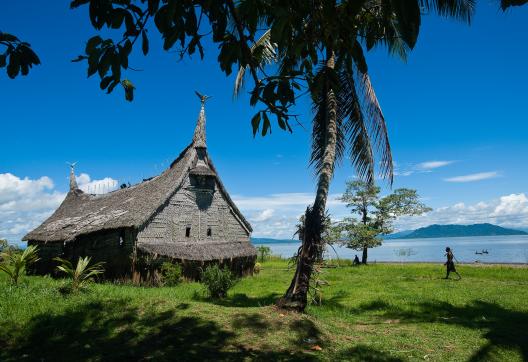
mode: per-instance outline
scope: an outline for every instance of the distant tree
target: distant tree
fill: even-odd
[[[270,247],[262,245],[257,248],[257,252],[259,256],[259,259],[261,263],[267,258],[271,255],[271,251]]]
[[[420,201],[416,190],[403,188],[397,189],[390,195],[380,198],[380,187],[358,180],[347,182],[347,189],[340,199],[350,208],[352,214],[358,215],[360,218],[346,218],[332,226],[334,238],[334,242],[341,242],[349,248],[362,251],[362,263],[367,264],[369,248],[380,246],[382,242],[381,236],[393,232],[393,223],[398,217],[406,215],[419,215],[432,210]]]

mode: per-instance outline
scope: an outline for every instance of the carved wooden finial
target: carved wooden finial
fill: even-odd
[[[205,103],[211,96],[204,95],[195,90],[196,95],[200,98],[201,104],[201,108],[198,119],[193,138],[194,147],[199,148],[206,148],[206,138],[205,125],[206,121],[205,114]]]
[[[78,187],[75,176],[74,168],[77,163],[78,162],[74,162],[72,163],[66,162],[70,167],[70,173],[69,180],[70,190],[72,191],[77,189]]]
[[[204,95],[199,92],[195,90],[195,93],[198,97],[200,99],[202,108],[205,106],[205,102],[210,98],[213,96],[210,96]]]

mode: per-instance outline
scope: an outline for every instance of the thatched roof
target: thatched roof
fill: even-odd
[[[138,242],[137,246],[139,250],[150,254],[163,255],[171,258],[196,261],[202,261],[226,259],[241,257],[256,256],[255,248],[247,241],[234,241],[230,242],[214,241],[207,241],[205,242],[178,242],[176,246],[174,242]]]
[[[208,158],[210,170],[206,171],[200,166],[196,167],[197,163],[197,149],[204,150],[206,146],[205,141],[205,114],[202,106],[192,143],[173,161],[169,168],[159,175],[153,178],[133,186],[101,195],[87,194],[77,188],[76,183],[71,182],[71,188],[65,199],[59,207],[45,222],[25,236],[23,240],[46,242],[61,241],[70,241],[81,235],[99,231],[123,228],[140,228],[159,210],[163,208],[171,197],[178,191],[189,171],[194,169],[197,173],[217,176],[216,170]],[[230,198],[220,179],[216,177],[220,190],[233,212],[242,223],[248,232],[252,231],[251,226]],[[225,255],[229,254],[228,248],[219,244],[219,252],[225,249]],[[190,249],[197,250],[201,245],[197,245]]]

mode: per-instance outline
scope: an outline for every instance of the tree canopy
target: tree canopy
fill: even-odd
[[[358,180],[347,182],[347,188],[341,199],[356,217],[348,217],[334,224],[332,228],[332,241],[341,243],[352,249],[363,251],[363,263],[367,262],[367,249],[381,245],[382,241],[380,236],[394,232],[394,222],[399,216],[406,216],[420,215],[432,210],[420,201],[416,190],[404,188],[397,189],[392,193],[384,197],[380,197],[380,187]]]

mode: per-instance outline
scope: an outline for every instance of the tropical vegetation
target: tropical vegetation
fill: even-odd
[[[206,288],[208,295],[212,298],[220,299],[224,298],[227,294],[228,290],[236,284],[238,280],[234,274],[227,268],[223,268],[217,264],[213,264],[206,267],[203,271],[201,277],[201,281]]]
[[[92,281],[98,276],[104,273],[103,262],[98,262],[90,265],[91,259],[90,257],[81,257],[78,259],[75,268],[69,260],[57,257],[53,259],[61,264],[57,266],[57,270],[63,273],[70,280],[69,289],[70,292],[76,292],[86,287],[86,285]]]
[[[153,288],[111,283],[91,283],[85,292],[64,296],[59,291],[64,281],[45,277],[27,276],[19,287],[11,286],[6,276],[0,275],[0,360],[7,362],[23,360],[33,361],[84,360],[191,360],[240,361],[244,360],[321,361],[467,361],[498,360],[514,362],[528,360],[528,268],[502,266],[459,266],[462,281],[441,280],[445,272],[441,264],[372,264],[359,268],[329,263],[334,268],[324,268],[324,278],[329,282],[322,290],[322,305],[308,305],[304,314],[292,313],[275,308],[274,302],[294,273],[286,261],[273,258],[265,261],[260,275],[242,279],[231,288],[224,299],[204,298],[202,284],[183,282],[174,287]]]
[[[21,276],[25,273],[27,268],[39,260],[37,250],[37,246],[32,245],[21,251],[7,248],[7,251],[3,251],[0,257],[0,271],[6,274],[13,285],[17,285]]]
[[[420,215],[432,210],[420,201],[416,190],[404,188],[398,188],[388,195],[383,197],[380,196],[380,187],[359,180],[347,181],[346,190],[340,199],[350,209],[351,213],[360,218],[348,217],[332,224],[332,242],[343,244],[352,249],[362,251],[361,263],[366,265],[368,257],[368,249],[382,245],[382,236],[394,232],[393,223],[398,217]]]

